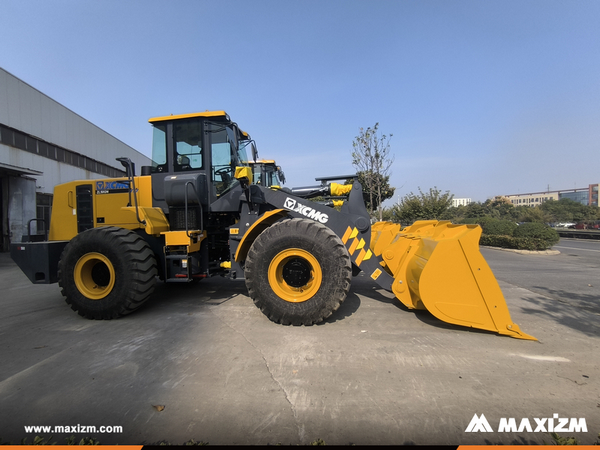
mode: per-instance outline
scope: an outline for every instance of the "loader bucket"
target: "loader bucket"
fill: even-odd
[[[516,338],[534,340],[535,338],[522,332],[512,321],[503,295],[494,275],[479,250],[480,225],[454,225],[446,221],[421,221],[401,230],[398,224],[380,222],[372,225],[371,250],[383,259],[382,265],[393,278],[392,290],[396,297],[409,309],[425,309],[440,320],[453,324],[487,330]]]

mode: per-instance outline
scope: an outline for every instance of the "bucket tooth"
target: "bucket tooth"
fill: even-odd
[[[420,221],[399,231],[390,224],[373,224],[376,236],[372,238],[372,246],[376,255],[381,255],[385,269],[393,276],[392,291],[399,300],[409,309],[426,309],[433,315],[444,322],[491,331],[516,338],[537,340],[521,331],[518,326],[512,322],[505,300],[495,277],[479,250],[479,241],[482,229],[477,225],[454,225],[447,221]],[[389,236],[396,230],[395,236]]]

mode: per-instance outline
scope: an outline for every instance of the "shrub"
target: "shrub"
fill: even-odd
[[[513,236],[513,233],[518,226],[515,222],[508,220],[493,219],[488,221],[487,221],[482,224],[483,233],[487,235],[504,236]]]
[[[513,236],[517,238],[529,238],[540,239],[546,241],[548,245],[548,248],[558,243],[560,238],[558,234],[555,230],[544,224],[536,222],[527,222],[517,227],[514,231]]]
[[[525,223],[519,226],[509,221],[496,219],[485,222],[482,226],[483,232],[480,242],[481,245],[514,249],[538,251],[548,249],[558,242],[560,238],[557,232],[544,224],[538,223]]]
[[[475,218],[467,218],[460,221],[463,224],[479,224],[482,229],[482,235],[480,240],[480,244],[485,246],[500,247],[504,248],[536,251],[547,250],[558,242],[560,238],[556,231],[543,223],[535,222],[529,222],[518,225],[512,221],[493,218],[486,216]]]
[[[480,245],[486,246],[497,247],[512,249],[538,251],[545,250],[551,247],[545,240],[537,238],[517,238],[512,236],[492,235],[482,235],[480,241]]]

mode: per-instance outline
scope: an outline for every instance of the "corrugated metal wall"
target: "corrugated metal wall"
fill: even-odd
[[[39,91],[0,68],[0,124],[19,130],[53,144],[89,157],[120,169],[121,165],[114,160],[118,157],[126,156],[136,163],[136,167],[150,164],[149,158],[137,151]]]
[[[52,194],[55,185],[79,179],[93,179],[124,175],[123,168],[115,159],[119,157],[129,157],[135,164],[139,175],[141,166],[152,164],[150,159],[31,86],[1,68],[0,70],[0,251],[8,251],[8,242],[20,242],[22,235],[27,234],[27,221],[36,218],[36,194]]]

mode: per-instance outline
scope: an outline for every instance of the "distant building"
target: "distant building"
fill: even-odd
[[[11,74],[0,68],[0,251],[7,251],[11,242],[21,242],[23,234],[29,234],[28,229],[33,218],[39,220],[31,225],[31,233],[42,232],[48,229],[54,186],[68,181],[112,177],[122,177],[126,174],[116,157],[128,157],[135,163],[138,174],[141,166],[152,164],[150,159],[85,119]]]
[[[455,207],[462,206],[466,206],[473,202],[472,201],[471,198],[453,198],[452,201],[452,206]]]
[[[591,184],[586,188],[579,188],[563,190],[518,194],[506,195],[506,196],[514,206],[537,206],[549,200],[559,200],[563,198],[567,198],[585,205],[598,206],[598,188],[599,184]]]
[[[559,200],[559,191],[548,191],[546,192],[528,193],[520,194],[504,195],[514,206],[537,206],[548,200]]]
[[[589,186],[589,204],[593,206],[600,206],[599,201],[598,195],[599,189],[599,184],[592,184],[590,185]]]

